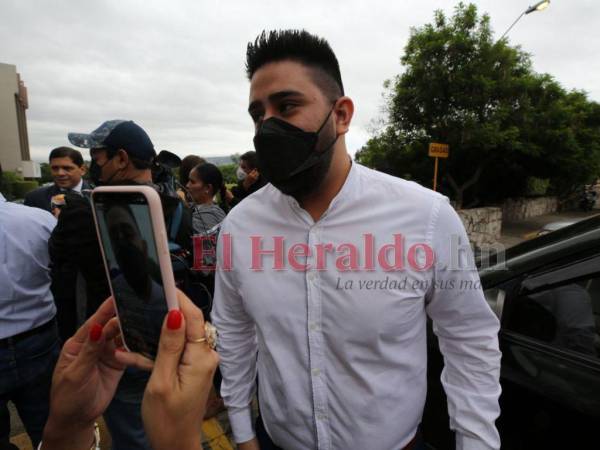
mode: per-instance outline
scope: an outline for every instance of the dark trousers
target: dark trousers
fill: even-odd
[[[74,335],[78,328],[78,322],[76,300],[75,298],[57,298],[55,295],[55,303],[57,310],[57,316],[56,316],[58,325],[59,335],[63,344],[71,337]]]
[[[260,415],[256,418],[255,426],[256,438],[257,438],[261,450],[284,450],[274,444],[267,432],[265,428],[264,424]]]
[[[151,373],[133,368],[128,368],[121,379],[114,397],[104,414],[104,418],[112,438],[112,450],[152,450],[143,425],[141,413],[141,409],[142,401],[146,385]]]
[[[9,448],[9,440],[11,428],[10,415],[7,404],[9,401],[13,402],[35,448],[41,439],[43,430],[48,416],[49,408],[49,396],[53,371],[60,351],[60,344],[55,320],[49,326],[43,327],[41,331],[21,339],[3,339],[0,345],[0,449]]]

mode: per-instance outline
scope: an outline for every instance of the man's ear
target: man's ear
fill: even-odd
[[[87,165],[85,163],[80,166],[81,174],[83,176],[87,173],[88,169]]]
[[[121,149],[119,149],[115,157],[116,162],[118,169],[122,169],[126,168],[129,164],[129,159],[130,159],[128,154],[125,150]]]
[[[354,107],[353,102],[348,96],[344,96],[339,98],[336,102],[334,109],[336,128],[337,133],[340,135],[346,134],[348,132],[353,115],[354,111]]]

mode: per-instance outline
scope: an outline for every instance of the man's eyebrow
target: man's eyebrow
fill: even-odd
[[[268,101],[271,103],[279,101],[287,97],[296,96],[303,96],[302,92],[291,90],[285,90],[283,91],[276,92],[268,96]],[[262,103],[258,100],[255,100],[249,105],[248,112],[252,112],[252,110],[256,109]]]

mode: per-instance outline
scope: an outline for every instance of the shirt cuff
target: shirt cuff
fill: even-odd
[[[498,450],[500,447],[491,447],[481,440],[482,439],[472,437],[456,432],[456,450]]]
[[[252,411],[250,405],[246,408],[236,409],[233,411],[229,410],[228,414],[231,427],[232,427],[233,436],[236,443],[241,443],[249,441],[255,437],[254,427],[252,420]]]

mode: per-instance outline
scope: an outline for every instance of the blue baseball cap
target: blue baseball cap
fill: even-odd
[[[132,121],[120,120],[109,120],[100,125],[97,129],[88,134],[78,133],[69,133],[68,138],[71,143],[77,147],[94,149],[101,148],[107,148],[115,151],[122,149],[131,156],[144,161],[152,161],[156,154],[153,144],[146,132],[138,125]]]

